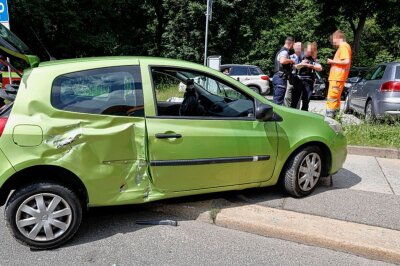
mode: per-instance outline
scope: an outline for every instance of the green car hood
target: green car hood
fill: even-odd
[[[30,67],[37,67],[40,61],[36,55],[33,55],[33,53],[25,43],[21,41],[18,37],[4,26],[0,23],[0,54],[4,57],[16,57],[21,59],[27,62]]]

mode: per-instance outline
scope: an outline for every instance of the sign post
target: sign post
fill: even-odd
[[[207,66],[207,58],[208,40],[209,22],[210,21],[212,20],[212,10],[213,0],[207,0],[207,5],[206,18],[206,22],[205,39],[205,43],[204,60],[204,65]]]

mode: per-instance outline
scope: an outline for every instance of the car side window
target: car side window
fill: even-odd
[[[199,72],[184,69],[152,68],[152,77],[158,116],[191,117],[198,117],[237,118],[254,118],[254,100],[243,92],[224,81],[218,78]]]
[[[139,66],[122,66],[120,67],[113,67],[94,69],[65,74],[58,77],[53,82],[51,99],[52,105],[56,108],[67,111],[103,115],[128,116],[135,116],[144,117],[144,106],[142,85]]]
[[[261,70],[262,69],[260,69],[256,67],[249,67],[249,68],[251,75],[256,76],[262,75],[263,74]]]
[[[377,68],[373,68],[369,70],[368,70],[363,79],[369,81],[367,80],[371,80],[374,74],[377,70]]]
[[[371,78],[371,80],[379,80],[383,78],[386,68],[386,66],[382,65],[383,66],[379,66]]]
[[[244,76],[249,75],[248,70],[248,68],[244,66],[235,66],[231,67],[231,70],[230,75],[233,76]]]

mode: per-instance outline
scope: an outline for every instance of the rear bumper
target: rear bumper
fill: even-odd
[[[400,116],[400,97],[390,97],[379,99],[374,107],[375,112],[377,117],[383,118],[386,117],[395,117],[399,118]]]
[[[4,154],[0,148],[0,207],[4,204],[7,199],[9,192],[10,191],[5,190],[4,186],[3,186],[10,176],[12,176],[15,172],[15,170]]]

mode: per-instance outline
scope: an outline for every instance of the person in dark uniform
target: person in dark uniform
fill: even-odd
[[[279,105],[283,105],[288,81],[290,77],[292,71],[292,67],[295,63],[294,59],[290,59],[290,50],[293,48],[294,40],[292,37],[287,37],[284,46],[280,49],[276,55],[275,60],[275,73],[273,77],[273,87],[274,89],[273,102]]]
[[[308,111],[310,99],[312,95],[314,85],[316,77],[315,71],[322,71],[322,66],[318,62],[316,56],[316,45],[309,43],[304,54],[304,56],[301,63],[294,67],[298,69],[297,71],[297,75],[301,82],[302,88],[302,105],[301,110]]]

